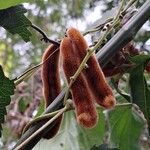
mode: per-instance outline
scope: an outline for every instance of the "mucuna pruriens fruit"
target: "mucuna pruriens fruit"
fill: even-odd
[[[101,69],[95,56],[95,54],[93,54],[89,59],[87,63],[88,66],[89,67],[84,70],[83,71],[84,76],[85,76],[91,91],[92,91],[92,95],[96,102],[100,105],[106,108],[110,108],[114,106],[116,103],[116,101],[111,88],[107,83],[104,75]],[[87,52],[88,46],[83,36],[77,29],[73,28],[69,28],[67,31],[67,37],[69,38],[76,49],[77,53],[78,53],[76,57],[78,57],[78,61],[81,63]]]
[[[92,95],[91,91],[89,88],[85,75],[81,72],[71,87],[71,92],[73,99],[73,100],[75,107],[76,112],[76,116],[78,123],[87,128],[91,128],[95,126],[97,122],[98,118],[98,117],[94,103],[92,99],[93,98]],[[63,69],[68,82],[69,84],[70,82],[70,77],[72,77],[74,75],[80,64],[79,57],[77,57],[77,48],[68,37],[64,37],[62,41],[61,42],[60,49],[63,61]]]
[[[61,91],[61,87],[59,73],[59,50],[56,51],[56,50],[58,47],[52,44],[45,50],[45,51],[42,58],[43,65],[42,66],[41,74],[43,85],[43,90],[45,102],[46,107],[48,107],[58,95]],[[56,121],[55,119],[55,124],[49,132],[44,135],[44,138],[49,139],[55,136],[57,133],[59,129],[61,123],[62,117],[61,115]],[[55,51],[57,52],[54,52]]]

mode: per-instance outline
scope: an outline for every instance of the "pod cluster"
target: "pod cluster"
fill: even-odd
[[[106,108],[111,108],[115,105],[116,101],[111,88],[106,81],[105,77],[94,54],[89,58],[87,63],[87,67],[82,71],[74,82],[70,89],[71,91],[72,99],[74,103],[76,114],[76,116],[78,123],[87,128],[93,128],[96,124],[98,119],[98,115],[96,109],[95,103],[102,106]],[[77,29],[71,27],[67,30],[66,35],[62,40],[60,44],[60,53],[62,60],[64,73],[66,77],[68,84],[70,83],[72,77],[75,73],[83,60],[86,54],[88,49],[88,45],[83,36]],[[60,89],[59,66],[59,52],[57,52],[51,56],[47,62],[43,64],[42,71],[42,77],[44,89],[44,94],[47,107],[56,97],[60,93]],[[45,52],[43,56],[43,61],[47,59],[47,58],[57,47],[52,44]],[[61,117],[57,120],[57,127],[53,129],[55,134],[56,134],[59,128],[61,121]]]
[[[88,67],[82,71],[75,81],[71,87],[71,92],[76,111],[76,115],[78,123],[84,126],[84,127],[91,128],[95,126],[97,122],[98,118],[97,112],[96,111],[95,102],[100,105],[106,108],[110,108],[114,106],[116,102],[116,101],[111,88],[110,87],[107,83],[104,75],[95,56],[95,54],[93,54],[89,59],[87,63]],[[61,42],[60,47],[60,51],[62,56],[63,62],[63,67],[66,78],[68,82],[69,84],[70,82],[70,77],[72,77],[75,73],[83,60],[87,52],[88,48],[87,42],[85,40],[83,36],[77,29],[73,28],[69,28],[66,33],[66,35]]]

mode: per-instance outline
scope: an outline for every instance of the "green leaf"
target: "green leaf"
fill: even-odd
[[[1,26],[11,33],[12,34],[18,34],[22,37],[25,42],[30,41],[30,38],[31,34],[29,30],[28,31],[27,27],[31,26],[31,22],[24,16],[24,13],[28,12],[27,11],[22,5],[18,5],[18,6],[11,7],[7,9],[1,10],[0,11],[0,26]]]
[[[17,5],[24,2],[28,2],[31,0],[0,0],[0,9],[4,9],[9,7]]]
[[[1,124],[4,123],[4,115],[6,115],[6,106],[9,105],[11,100],[10,96],[14,94],[15,84],[14,86],[14,81],[12,80],[10,80],[6,77],[5,76],[2,68],[0,65],[0,135],[1,137],[1,132],[2,128]]]
[[[144,127],[144,122],[141,116],[133,109],[132,109],[131,105],[126,105],[128,106],[119,106],[114,109],[109,111],[108,113],[108,117],[110,126],[110,147],[118,147],[118,149],[123,150],[138,150],[140,149],[138,144],[141,133]]]
[[[37,114],[36,114],[35,118],[40,116],[40,114],[41,116],[45,109],[45,103],[43,99],[40,103],[40,104],[37,110]]]
[[[144,75],[144,70],[147,63],[150,58],[150,55],[142,55],[131,58],[130,60],[136,64],[136,68],[135,66],[130,72],[130,76],[129,81],[130,90],[131,94],[132,102],[138,105],[144,114],[146,119],[147,119],[149,125],[149,129],[150,127],[150,95],[150,91],[146,82]]]
[[[136,63],[134,64],[138,66],[139,65],[144,65],[145,66],[150,59],[150,55],[143,55],[145,54],[141,55],[143,54],[135,56],[134,57],[130,57],[129,60],[134,63]]]
[[[28,101],[23,98],[22,97],[19,101],[18,106],[20,112],[23,113],[24,113],[29,104],[29,101]]]
[[[104,116],[101,109],[100,108],[98,109],[99,115],[99,121],[96,127],[92,129],[88,129],[84,128],[77,124],[75,116],[74,111],[70,111],[65,113],[62,125],[60,130],[58,134],[52,139],[47,141],[45,140],[43,140],[36,145],[34,149],[35,150],[42,150],[44,146],[44,148],[45,150],[49,150],[51,146],[53,149],[64,150],[89,150],[95,145],[99,145],[103,143],[103,138],[105,133]]]

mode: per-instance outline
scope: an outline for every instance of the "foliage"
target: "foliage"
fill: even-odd
[[[131,94],[132,102],[137,104],[140,108],[144,114],[148,122],[150,128],[150,108],[148,107],[150,104],[150,91],[148,87],[148,85],[144,76],[144,69],[147,63],[150,59],[150,55],[141,55],[139,56],[138,56],[131,58],[131,60],[135,65],[135,67],[131,70],[130,75],[129,83]]]
[[[116,147],[122,150],[130,149],[134,150],[138,150],[139,148],[139,138],[141,134],[144,127],[144,120],[132,106],[122,106],[124,107],[119,107],[115,109],[108,112],[108,116],[110,127],[110,146],[112,147]]]
[[[104,121],[105,123],[104,116],[104,115],[101,108],[98,109],[99,117],[99,121],[96,127],[92,129],[86,129],[82,127],[77,124],[74,111],[66,112],[64,116],[63,122],[59,131],[58,135],[51,140],[49,141],[43,141],[37,145],[34,149],[35,150],[39,149],[39,147],[43,147],[44,144],[46,146],[45,149],[49,149],[51,147],[54,149],[58,149],[62,150],[67,149],[73,150],[75,149],[90,150],[90,149],[93,145],[97,145],[101,144],[105,133],[105,128]]]
[[[103,109],[98,108],[99,116],[99,121],[96,127],[92,129],[85,129],[77,124],[75,117],[74,112],[72,111],[65,113],[62,125],[57,136],[56,136],[52,139],[47,141],[43,140],[37,144],[34,150],[37,150],[42,149],[43,145],[47,150],[51,147],[55,149],[59,149],[63,150],[68,149],[72,150],[76,149],[89,150],[94,150],[99,147],[102,150],[107,148],[108,150],[119,149],[123,150],[130,149],[136,150],[139,149],[139,144],[138,146],[139,138],[144,128],[144,123],[145,125],[144,118],[131,106],[133,105],[128,105],[126,106],[119,106],[114,109],[107,112],[105,116],[102,110]],[[103,145],[103,140],[104,142],[106,137],[107,139],[106,125],[107,127],[106,117],[109,123],[110,137],[110,141],[108,145],[106,144]]]
[[[1,124],[4,123],[4,115],[6,115],[6,106],[10,104],[11,98],[10,96],[14,94],[15,85],[14,84],[14,80],[9,80],[4,74],[2,67],[0,65],[0,135],[1,137],[1,132],[2,128]]]
[[[11,33],[13,34],[17,34],[16,33],[20,35],[26,42],[30,40],[31,33],[30,32],[27,28],[27,27],[31,26],[31,22],[24,16],[24,12],[25,13],[28,11],[21,5],[17,6],[11,7],[10,8],[3,10],[0,11],[0,26],[4,27],[7,30]]]
[[[17,5],[24,2],[29,2],[29,0],[7,0],[3,1],[1,0],[0,3],[0,9],[4,9],[9,7]]]
[[[92,29],[98,23],[104,23],[108,18],[112,18],[118,10],[117,4],[113,1],[109,2],[105,1],[97,2],[99,1],[83,0],[72,1],[66,0],[48,0],[46,1],[40,0],[36,2],[32,1],[28,4],[24,5],[16,5],[23,2],[27,2],[30,0],[7,0],[5,1],[0,1],[0,24],[5,30],[0,35],[0,63],[2,63],[4,69],[0,66],[0,135],[2,128],[1,124],[4,123],[4,117],[7,114],[7,119],[5,125],[19,137],[23,128],[30,119],[42,115],[44,108],[44,103],[39,101],[43,100],[42,93],[40,73],[35,74],[30,80],[25,83],[26,88],[20,84],[18,86],[14,95],[14,91],[15,87],[14,80],[9,80],[4,74],[3,70],[8,70],[6,73],[11,77],[17,76],[21,74],[25,68],[33,63],[37,63],[41,62],[41,57],[43,50],[47,45],[47,44],[40,42],[41,35],[31,27],[32,23],[35,24],[45,31],[47,35],[54,39],[63,38],[66,28],[72,24],[72,20],[79,20],[85,22],[87,18],[86,14],[99,5],[105,6],[100,10],[104,12],[114,7],[111,11],[104,14],[102,19],[94,21],[93,25],[85,25]],[[96,127],[92,129],[86,129],[78,125],[74,111],[69,111],[64,113],[63,123],[62,124],[58,134],[52,139],[48,141],[42,139],[35,147],[34,149],[59,149],[66,149],[99,150],[97,149],[106,150],[115,150],[119,149],[124,150],[129,149],[136,150],[144,147],[147,143],[143,146],[141,143],[144,138],[149,138],[147,130],[147,122],[150,128],[150,107],[149,109],[150,101],[149,77],[145,72],[145,67],[150,59],[150,55],[144,55],[138,54],[137,56],[129,57],[129,59],[132,65],[127,70],[117,77],[117,83],[111,78],[113,85],[115,88],[115,95],[118,101],[117,106],[111,110],[104,110],[101,108],[97,108],[99,115],[99,121]],[[147,29],[144,29],[136,36],[135,40],[137,47],[143,48],[147,50],[145,46],[149,36]],[[4,144],[7,141],[15,141],[12,134],[5,139]],[[6,105],[12,106],[9,108],[8,115],[6,112]],[[11,101],[10,95],[13,95],[12,105],[9,105]],[[8,142],[8,147],[12,144]],[[118,84],[122,84],[119,88]],[[109,38],[115,33],[112,33]],[[80,22],[79,24],[79,30],[80,28]],[[96,36],[100,36],[97,33]],[[21,47],[19,51],[19,46]],[[85,10],[86,7],[87,12]]]

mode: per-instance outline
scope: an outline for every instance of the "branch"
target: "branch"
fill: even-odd
[[[104,67],[115,53],[126,45],[126,44],[132,40],[138,31],[147,20],[149,19],[150,15],[150,0],[147,0],[139,10],[123,27],[108,41],[106,45],[102,47],[102,48],[96,55],[97,58],[102,68],[103,67]],[[63,99],[65,94],[66,88],[63,89],[63,90],[57,97],[49,106],[46,110],[45,113],[49,113],[57,110],[62,108],[63,104]],[[23,149],[28,150],[32,149],[39,141],[45,133],[50,132],[51,128],[56,125],[54,121],[53,124],[52,124],[41,133],[33,139],[26,144]],[[19,140],[15,146],[14,148],[21,144],[21,143],[31,135],[37,130],[44,124],[43,122],[39,122],[28,129],[25,133]]]
[[[47,62],[52,55],[60,49],[58,48],[50,54],[46,59],[47,60],[45,60],[37,65],[32,67],[32,68],[27,69],[23,74],[16,78],[14,82],[15,83],[15,87],[16,86],[19,84],[23,81],[27,79],[33,75],[43,64]]]
[[[69,109],[73,108],[72,107],[72,103],[68,102],[69,103],[66,103],[65,107],[60,110],[57,114],[48,121],[41,127],[28,138],[18,146],[15,150],[19,150],[22,149],[23,146],[27,144],[29,144],[27,143],[31,141],[29,140],[32,140],[34,138],[47,127],[59,117],[65,112]]]
[[[150,0],[147,0],[134,16],[112,37],[101,49],[97,54],[97,58],[102,68],[103,67],[108,63],[108,62],[112,56],[114,56],[115,53],[122,48],[129,42],[132,40],[138,31],[147,20],[149,19],[150,15]]]
[[[48,42],[58,46],[59,48],[60,43],[55,41],[48,38],[45,32],[40,29],[40,28],[35,25],[32,24],[31,27],[40,33],[43,37],[41,38],[41,42],[43,40],[47,43]]]

